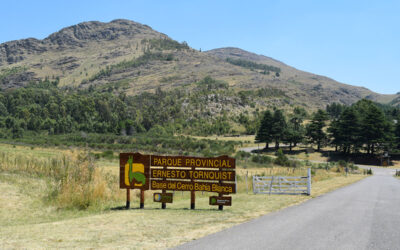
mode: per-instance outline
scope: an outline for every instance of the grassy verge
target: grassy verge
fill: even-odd
[[[145,210],[136,209],[139,204],[138,191],[132,193],[132,210],[117,210],[118,206],[124,206],[125,191],[118,188],[118,181],[114,179],[104,179],[107,175],[116,177],[118,173],[118,162],[115,158],[106,159],[102,158],[95,162],[99,174],[88,180],[80,177],[71,177],[75,173],[82,173],[88,169],[88,162],[75,159],[78,153],[66,151],[55,151],[52,156],[50,149],[22,147],[11,148],[2,158],[0,176],[0,248],[90,248],[94,247],[111,248],[168,248],[187,242],[263,215],[307,200],[312,197],[302,196],[252,195],[250,176],[254,174],[305,175],[306,168],[292,169],[274,166],[266,169],[260,164],[248,163],[244,169],[244,162],[238,161],[238,193],[233,195],[233,206],[225,208],[222,212],[208,205],[210,193],[196,192],[196,211],[188,210],[190,201],[188,192],[175,192],[173,204],[168,204],[166,210],[160,210],[160,204],[152,202],[150,190],[146,192]],[[313,182],[313,197],[362,179],[363,175],[351,175],[347,177],[341,172],[314,169]],[[61,182],[55,182],[51,170],[51,159],[66,156],[69,163],[61,166],[72,168],[75,163],[77,172],[67,172],[74,181],[65,183],[64,194]],[[30,158],[30,155],[48,167],[42,168]],[[90,200],[88,207],[80,207],[79,203],[87,204],[83,196]],[[49,196],[56,186],[58,191],[57,195]],[[78,197],[79,205],[67,206],[75,203]],[[65,180],[62,174],[55,177]],[[1,145],[5,150],[11,146]],[[72,193],[77,197],[69,199]],[[247,189],[245,178],[248,176]],[[91,187],[85,190],[85,186]]]

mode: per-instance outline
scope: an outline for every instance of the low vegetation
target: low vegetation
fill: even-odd
[[[156,60],[161,61],[171,61],[174,59],[173,55],[169,53],[167,54],[159,52],[145,52],[142,56],[138,57],[138,58],[127,61],[123,61],[119,63],[112,65],[108,66],[104,69],[101,70],[87,80],[83,80],[81,84],[86,84],[95,80],[110,76],[110,75],[122,72],[128,68],[137,68],[143,65],[145,65],[152,61]]]
[[[281,70],[279,67],[276,67],[264,64],[258,63],[252,62],[254,61],[249,61],[241,59],[239,59],[227,58],[226,61],[231,64],[239,66],[253,70],[261,70],[260,72],[269,76],[270,72],[274,72],[276,76],[278,76],[279,77]]]
[[[97,168],[91,156],[86,154],[69,153],[62,156],[56,156],[43,158],[34,156],[28,156],[19,153],[13,154],[0,152],[0,173],[16,174],[23,176],[35,177],[44,179],[47,183],[47,189],[46,200],[52,204],[59,208],[69,208],[86,209],[94,206],[98,206],[105,202],[114,200],[115,187],[114,183],[118,183],[118,179],[114,176],[105,174],[101,169]]]

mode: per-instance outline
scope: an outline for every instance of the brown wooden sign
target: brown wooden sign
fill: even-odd
[[[235,171],[229,171],[207,170],[193,170],[171,169],[158,169],[152,168],[150,176],[152,178],[157,178],[180,179],[189,179],[204,180],[227,181],[235,181]]]
[[[129,208],[130,200],[130,189],[141,189],[140,207],[144,208],[144,191],[149,189],[154,190],[162,190],[162,193],[155,194],[154,200],[162,203],[162,208],[165,208],[165,203],[169,203],[169,198],[172,203],[172,194],[167,194],[165,190],[184,191],[191,191],[191,208],[194,209],[195,205],[195,191],[212,192],[219,193],[219,198],[224,194],[236,193],[235,174],[235,159],[227,156],[221,156],[212,158],[181,156],[171,156],[143,155],[139,153],[120,153],[120,188],[127,188],[127,208]],[[227,204],[218,204],[222,211],[222,206]]]
[[[154,193],[153,196],[153,201],[155,202],[168,203],[172,203],[173,201],[173,193]]]
[[[145,190],[149,190],[150,162],[150,155],[143,155],[139,153],[120,153],[120,188],[138,189]]]
[[[235,193],[235,183],[224,183],[202,182],[180,181],[169,181],[155,180],[151,180],[151,190],[164,190],[187,191],[195,191],[214,192],[224,194]]]
[[[211,196],[209,200],[209,205],[213,205],[226,206],[231,206],[232,202],[232,197],[228,196],[222,197],[215,196]]]

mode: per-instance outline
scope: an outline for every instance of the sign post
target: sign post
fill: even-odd
[[[191,198],[190,205],[190,209],[193,210],[195,209],[195,191],[191,191]],[[191,178],[191,182],[194,182],[194,180],[195,179]],[[195,170],[193,166],[192,169],[193,172]]]
[[[139,191],[141,192],[140,195],[140,209],[143,209],[144,207],[144,190]]]
[[[166,207],[166,203],[164,202],[162,202],[162,209],[165,209]],[[162,194],[165,194],[166,192],[165,188],[163,191],[162,189]],[[163,166],[163,170],[165,170],[165,166]],[[164,177],[163,180],[166,180]]]
[[[127,195],[126,200],[126,209],[129,209],[130,207],[130,190],[128,187],[126,190],[126,197]]]

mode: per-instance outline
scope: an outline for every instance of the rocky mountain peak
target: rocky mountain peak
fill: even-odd
[[[52,34],[43,40],[44,42],[58,45],[81,46],[83,42],[91,41],[112,40],[117,39],[122,36],[129,38],[133,38],[135,35],[143,33],[156,32],[149,27],[145,25],[128,20],[121,19],[117,19],[107,23],[96,21],[85,22],[75,25],[67,27],[57,32]]]
[[[39,54],[54,49],[58,51],[63,49],[84,47],[88,44],[92,42],[112,41],[118,39],[133,39],[137,36],[140,35],[144,37],[149,36],[166,38],[168,36],[155,31],[148,26],[133,21],[122,19],[117,19],[107,23],[95,21],[84,22],[61,29],[61,30],[50,35],[46,38],[42,40],[31,38],[7,42],[0,45],[0,66],[11,64],[24,60],[28,55],[35,54]]]

